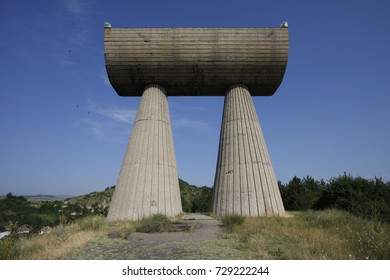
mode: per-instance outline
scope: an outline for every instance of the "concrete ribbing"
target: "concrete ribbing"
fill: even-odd
[[[159,81],[164,85],[170,96],[223,96],[227,87],[238,81],[250,87],[252,96],[263,95],[273,95],[283,78],[287,63],[289,43],[289,37],[288,28],[104,28],[104,52],[108,77],[112,85],[118,94],[122,96],[140,96],[145,85]]]
[[[246,216],[284,215],[285,211],[275,176],[257,115],[253,104],[251,95],[245,86],[235,85],[229,89],[226,95],[223,116],[221,131],[219,151],[214,187],[213,204],[213,211],[219,216],[230,213],[234,213]]]
[[[168,107],[167,95],[165,89],[159,86],[151,85],[145,89],[140,104],[129,141],[107,217],[110,220],[135,220],[158,213],[174,216],[182,212],[181,202],[173,140]]]

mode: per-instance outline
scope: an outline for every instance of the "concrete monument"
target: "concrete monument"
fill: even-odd
[[[249,216],[276,215],[284,215],[284,209],[277,183],[251,96],[270,96],[274,94],[283,78],[287,62],[289,41],[287,23],[283,23],[281,28],[112,28],[110,24],[105,24],[104,35],[104,49],[107,73],[112,86],[120,96],[142,96],[141,100],[108,214],[108,220],[135,220],[158,213],[174,216],[182,212],[173,140],[168,107],[168,96],[225,96],[225,100],[218,158],[213,194],[213,210],[218,215],[233,213]]]

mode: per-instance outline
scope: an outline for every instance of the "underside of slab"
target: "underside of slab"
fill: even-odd
[[[273,95],[283,78],[287,62],[289,43],[288,28],[112,28],[105,28],[104,35],[104,50],[108,77],[113,87],[120,96],[139,96],[146,85],[156,83],[163,86],[170,96],[223,96],[229,86],[237,83],[245,84],[253,96],[268,96]]]

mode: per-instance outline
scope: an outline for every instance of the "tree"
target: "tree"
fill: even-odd
[[[286,210],[291,210],[295,211],[311,209],[314,208],[320,198],[323,185],[322,180],[321,182],[316,180],[311,177],[307,176],[301,180],[301,179],[296,176],[294,176],[285,187],[279,181],[281,193],[284,205]]]
[[[381,178],[375,178],[374,180],[370,180],[360,177],[353,177],[344,173],[344,175],[331,179],[324,190],[317,205],[319,209],[334,208],[345,210],[356,215],[367,218],[374,218],[389,222],[390,222],[390,188],[389,184],[384,183]]]

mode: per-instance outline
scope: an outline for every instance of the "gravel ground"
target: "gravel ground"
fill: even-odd
[[[249,256],[244,256],[242,251],[234,249],[229,242],[229,240],[223,238],[223,227],[221,222],[215,220],[208,216],[196,214],[191,214],[183,217],[181,222],[186,223],[193,224],[194,230],[187,232],[147,233],[141,233],[137,232],[130,234],[127,240],[107,237],[90,242],[84,247],[68,255],[63,259],[78,259],[89,260],[94,259],[133,260],[154,259],[162,260],[187,259],[245,259]]]

